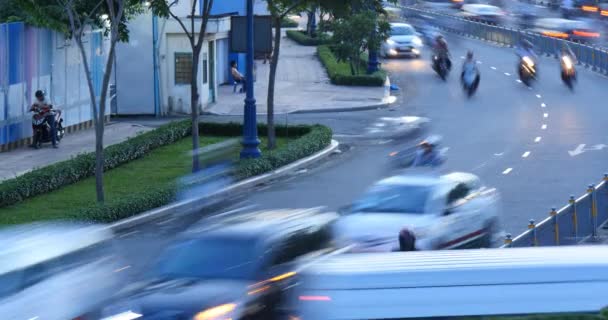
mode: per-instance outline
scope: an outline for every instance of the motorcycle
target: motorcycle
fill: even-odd
[[[461,77],[461,82],[464,90],[468,97],[471,97],[476,91],[478,87],[480,80],[480,76],[479,71],[475,68],[474,70],[464,71],[462,72]]]
[[[55,118],[55,127],[56,141],[57,143],[61,141],[65,134],[65,129],[63,126],[63,121],[62,114],[61,110],[52,109],[52,105],[48,107],[38,108],[33,109],[32,123],[34,131],[33,134],[39,136],[38,147],[43,143],[48,143],[52,142],[51,127],[46,117],[50,114]]]
[[[573,91],[574,81],[576,81],[576,71],[574,67],[574,64],[571,57],[567,55],[562,55],[560,59],[561,63],[561,77],[563,82]]]
[[[412,166],[420,147],[417,145],[409,146],[404,149],[396,151],[389,153],[390,168],[395,170],[408,168]],[[434,146],[438,151],[438,155],[441,160],[441,163],[445,162],[447,150],[449,149],[445,147],[441,148],[439,147],[442,137],[433,135],[427,138],[426,141],[433,141]]]
[[[536,79],[537,69],[536,71],[536,66],[534,60],[528,56],[524,56],[520,59],[520,63],[518,69],[519,78],[525,85],[530,86],[532,82],[532,80]]]
[[[433,56],[433,68],[436,73],[440,76],[442,80],[446,80],[447,76],[449,75],[449,71],[451,70],[451,62],[448,56],[446,56],[442,58],[435,54]]]

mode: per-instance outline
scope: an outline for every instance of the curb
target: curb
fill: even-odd
[[[308,157],[301,159],[270,172],[243,180],[203,197],[185,200],[173,203],[141,213],[135,216],[118,221],[106,226],[112,231],[116,231],[130,228],[173,215],[185,215],[218,205],[224,201],[223,196],[234,191],[254,186],[283,176],[304,166],[309,165],[328,156],[339,147],[339,142],[332,139],[329,146],[322,150]]]
[[[377,103],[368,105],[352,107],[338,107],[334,108],[312,109],[297,110],[289,112],[275,112],[275,115],[298,114],[326,113],[339,112],[349,112],[364,111],[378,109],[388,108],[398,100],[395,96],[394,98],[389,101],[384,101]],[[242,116],[242,114],[232,114],[218,113],[210,111],[204,111],[200,114],[208,115],[223,116]],[[260,116],[267,115],[267,113],[259,113],[256,115]]]

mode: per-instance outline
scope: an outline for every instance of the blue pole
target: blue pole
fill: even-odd
[[[154,112],[155,116],[160,116],[160,101],[159,86],[158,63],[157,59],[158,45],[158,17],[154,14],[152,15],[153,43],[153,77],[154,85],[153,83],[154,93]]]
[[[243,137],[242,143],[243,148],[240,154],[240,158],[255,158],[260,157],[261,153],[258,147],[260,143],[257,135],[256,110],[256,101],[254,95],[253,69],[254,65],[254,5],[253,0],[247,0],[247,45],[246,68],[246,94],[244,110]]]

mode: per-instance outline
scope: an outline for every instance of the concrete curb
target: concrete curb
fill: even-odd
[[[285,112],[275,113],[275,115],[298,114],[328,113],[335,112],[349,112],[364,111],[378,109],[388,108],[397,101],[396,97],[390,101],[384,101],[377,103],[362,106],[350,107],[323,108],[321,109],[311,109],[297,110],[289,112]],[[201,114],[207,115],[224,116],[232,116],[243,115],[241,114],[234,114],[218,113],[210,111],[204,110]],[[257,116],[266,115],[268,113],[258,113]]]
[[[318,161],[328,156],[339,147],[339,142],[333,139],[329,146],[322,150],[312,155],[267,173],[240,181],[225,188],[203,197],[175,202],[171,204],[144,212],[138,215],[112,223],[108,227],[111,231],[116,231],[130,228],[147,223],[151,221],[162,219],[174,215],[186,215],[207,208],[209,208],[224,202],[225,195],[238,190],[254,186],[283,176],[300,168]]]

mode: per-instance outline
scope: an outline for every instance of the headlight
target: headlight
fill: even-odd
[[[532,59],[530,57],[526,56],[525,55],[522,59],[526,65],[528,65],[530,67],[534,67],[534,63]]]
[[[237,305],[233,303],[228,303],[230,304],[225,304],[210,308],[202,311],[196,314],[193,318],[193,320],[224,320],[231,319],[231,313],[235,310]]]
[[[142,317],[142,314],[137,313],[130,310],[125,312],[102,318],[101,320],[131,320],[138,319]]]
[[[567,56],[563,56],[562,59],[563,62],[566,68],[567,69],[571,69],[572,67],[572,63],[571,59]]]
[[[421,39],[419,37],[415,37],[412,41],[415,46],[422,46],[422,44],[423,44]]]
[[[391,39],[387,39],[386,42],[387,44],[391,45],[395,45],[396,43],[395,41]]]

